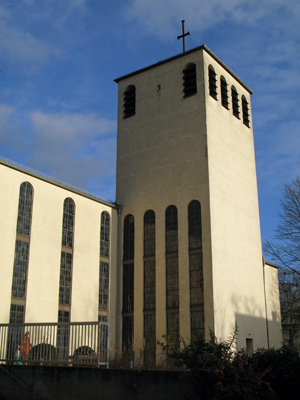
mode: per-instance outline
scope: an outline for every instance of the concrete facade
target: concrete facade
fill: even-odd
[[[1,296],[0,319],[1,323],[9,323],[11,303],[25,306],[25,323],[45,323],[58,321],[58,310],[67,308],[59,305],[60,270],[62,246],[63,205],[66,198],[72,198],[75,204],[75,218],[72,275],[71,301],[68,308],[71,322],[98,321],[98,314],[107,317],[111,325],[111,343],[115,343],[116,297],[116,276],[117,208],[113,205],[72,190],[9,164],[1,161],[0,165],[2,189],[0,199],[1,219],[2,229],[0,236],[3,246],[1,254],[1,275],[0,286]],[[15,252],[16,234],[20,185],[24,182],[29,182],[33,189],[33,194],[29,257],[25,298],[12,298],[12,284]],[[106,311],[99,311],[100,229],[102,211],[108,212],[110,219],[110,257],[108,261],[109,265],[109,303]]]
[[[25,322],[57,322],[59,303],[60,260],[62,249],[62,224],[64,199],[71,198],[75,204],[75,217],[71,306],[68,308],[71,322],[96,321],[99,315],[107,317],[110,324],[110,347],[122,350],[124,323],[123,302],[125,286],[123,271],[128,260],[124,260],[124,219],[131,214],[134,220],[134,247],[132,292],[132,345],[136,354],[145,348],[147,338],[145,334],[146,317],[144,288],[145,284],[144,215],[151,209],[155,215],[155,253],[148,259],[155,262],[155,302],[155,309],[151,310],[154,323],[154,344],[164,335],[168,327],[166,260],[166,210],[171,206],[176,207],[178,220],[178,282],[179,298],[177,308],[179,333],[185,340],[192,337],[191,313],[195,309],[204,321],[201,332],[208,338],[211,329],[219,340],[225,340],[238,326],[237,347],[263,347],[280,346],[282,339],[277,268],[263,262],[262,255],[250,95],[252,91],[205,46],[197,48],[118,79],[118,126],[116,203],[110,204],[2,161],[0,163],[2,188],[0,197],[1,225],[0,238],[2,243],[0,288],[2,300],[0,308],[0,322],[8,324],[11,304],[25,304]],[[25,300],[12,299],[12,282],[20,184],[28,181],[34,190],[30,242],[29,262]],[[110,221],[109,297],[108,311],[98,310],[99,287],[100,223],[103,210],[109,213]],[[195,201],[201,205],[201,244],[194,252],[190,250],[188,206]],[[190,254],[198,253],[200,261],[198,287],[204,301],[192,308]],[[196,72],[196,93],[183,97],[183,71],[192,65]],[[124,93],[132,84],[135,88],[135,114],[124,119]],[[221,77],[227,82],[228,107],[222,106]],[[233,115],[232,87],[238,94],[239,116]],[[217,93],[212,97],[209,69],[213,70]],[[243,109],[242,97],[249,110]],[[245,112],[251,122],[245,123]]]
[[[233,332],[236,321],[239,333],[236,345],[244,348],[250,333],[254,348],[268,345],[267,320],[272,317],[266,315],[265,296],[257,189],[250,98],[251,90],[237,78],[205,45],[116,80],[119,86],[118,120],[117,175],[116,202],[122,205],[122,220],[130,213],[134,216],[135,245],[134,250],[134,342],[136,349],[143,347],[143,219],[146,210],[154,210],[156,219],[156,334],[158,339],[166,332],[166,274],[165,243],[165,212],[168,206],[175,205],[178,211],[179,303],[179,317],[180,335],[184,338],[191,338],[190,309],[188,234],[188,205],[193,199],[201,203],[203,264],[205,335],[208,339],[210,328],[220,340],[225,340]],[[183,70],[192,63],[196,65],[197,94],[183,98]],[[136,114],[129,118],[123,118],[124,93],[131,84],[136,87]],[[220,81],[221,76],[225,78],[228,86],[229,108],[222,107]],[[209,94],[209,66],[213,67],[216,75],[217,91],[216,99]],[[239,95],[240,118],[233,116],[231,92],[232,85]],[[280,308],[278,302],[274,306],[277,334],[274,344],[279,345],[281,339],[280,322]],[[249,127],[243,124],[241,96],[248,102],[250,123]]]

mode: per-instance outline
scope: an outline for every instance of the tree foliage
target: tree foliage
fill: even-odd
[[[184,366],[186,369],[183,375],[183,382],[192,389],[188,397],[194,400],[219,400],[223,399],[238,400],[242,400],[277,399],[269,383],[264,378],[271,371],[267,368],[263,368],[259,371],[255,370],[248,357],[244,351],[234,351],[234,345],[237,331],[235,330],[231,337],[226,342],[218,342],[215,336],[211,333],[210,340],[206,342],[201,336],[196,340],[188,344],[183,341],[181,350],[178,346],[170,346],[165,342],[158,342],[167,357],[172,359],[177,366]],[[169,333],[162,338],[169,338],[171,333]]]
[[[280,294],[282,321],[284,332],[288,334],[288,342],[290,346],[293,346],[300,327],[300,178],[296,177],[291,183],[284,185],[283,196],[281,203],[281,210],[278,214],[280,219],[280,223],[275,230],[275,235],[274,240],[265,242],[263,249],[265,254],[281,267],[279,274]]]
[[[280,223],[275,230],[275,234],[274,241],[267,241],[264,245],[264,252],[270,256],[276,262],[281,266],[289,270],[300,277],[300,178],[296,177],[291,184],[284,185],[283,196],[280,204],[281,206],[281,210],[278,214],[280,219]]]

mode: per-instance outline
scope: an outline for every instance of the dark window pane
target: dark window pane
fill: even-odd
[[[156,355],[156,321],[155,314],[146,314],[148,315],[144,315],[144,337],[145,341],[144,356],[144,362],[151,365],[155,365]]]
[[[226,108],[227,110],[229,107],[229,103],[228,90],[227,88],[228,86],[224,78],[222,76],[221,81],[221,96],[222,106]]]
[[[167,301],[166,307],[169,308],[178,308],[179,306],[179,281],[178,260],[178,256],[174,257],[167,257],[166,260],[166,303]]]
[[[60,281],[59,294],[59,304],[70,305],[71,303],[71,298],[72,276],[72,254],[67,253],[62,251],[61,256]]]
[[[100,255],[104,257],[109,257],[110,234],[110,216],[109,216],[108,212],[104,211],[101,215],[101,229],[100,250]]]
[[[204,333],[204,311],[191,311],[191,338],[192,342],[196,340],[198,338],[203,337]]]
[[[99,297],[99,310],[108,310],[108,306],[109,286],[109,264],[105,262],[100,262],[100,268]]]
[[[233,115],[238,118],[239,118],[239,103],[238,94],[236,90],[232,87],[231,91],[232,97],[232,105]]]
[[[127,317],[123,317],[122,324],[122,338],[123,350],[132,350],[133,338],[133,316],[125,316]]]
[[[243,123],[248,127],[250,127],[249,112],[248,104],[247,100],[246,100],[243,95],[242,99],[242,103],[243,119]]]
[[[68,247],[73,247],[73,241],[74,225],[75,205],[74,201],[70,198],[67,198],[64,202],[63,220],[62,237],[62,245]]]
[[[132,116],[135,115],[136,109],[136,90],[135,86],[131,85],[130,85],[124,93],[123,118],[127,118]]]
[[[144,220],[144,256],[148,256],[155,255],[155,215],[154,211],[150,210],[145,213]]]
[[[172,205],[167,208],[166,213],[166,253],[169,253],[178,252],[178,226],[177,213],[177,209],[176,207]]]
[[[27,236],[30,236],[31,218],[32,212],[33,194],[33,190],[32,185],[27,182],[23,182],[20,187],[19,200],[18,212],[17,229],[17,233]]]
[[[217,85],[216,74],[212,67],[211,66],[208,68],[209,76],[209,93],[213,98],[217,100]]]
[[[28,267],[29,243],[18,240],[16,240],[15,249],[15,254],[13,270],[12,291],[12,297],[25,298],[26,286]]]
[[[134,307],[134,265],[132,264],[126,264],[124,265],[123,266],[123,313],[133,313]]]
[[[184,89],[183,90],[184,94],[183,98],[188,97],[197,93],[197,86],[196,69],[196,65],[192,64],[187,67],[187,68],[183,70],[183,85]]]
[[[133,260],[134,258],[134,217],[131,215],[127,215],[124,220],[124,238],[123,249],[124,253],[123,258],[125,260]]]
[[[156,292],[155,287],[156,289],[155,274],[155,260],[144,261],[144,309],[147,310],[154,310],[156,307]]]
[[[57,351],[58,359],[62,361],[69,361],[69,348],[70,330],[70,326],[68,325],[58,325],[57,332]],[[66,311],[59,311],[58,314],[58,322],[65,323],[69,323],[70,321],[70,313]]]

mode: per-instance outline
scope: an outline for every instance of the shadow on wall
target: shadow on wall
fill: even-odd
[[[266,303],[258,302],[256,298],[243,296],[233,295],[229,303],[224,302],[223,310],[219,311],[221,317],[217,333],[217,339],[226,340],[235,328],[235,322],[238,330],[236,344],[237,348],[245,348],[252,341],[254,350],[258,347],[269,348],[273,347],[278,349],[282,344],[282,337],[281,318],[279,298],[270,291],[270,295],[267,302],[267,319],[266,316]],[[278,282],[275,280],[271,283],[274,284],[274,290],[278,292]],[[231,316],[233,312],[235,319]]]

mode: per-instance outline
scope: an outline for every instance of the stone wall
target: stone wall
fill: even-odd
[[[87,400],[91,399],[112,400],[175,400],[184,399],[187,392],[186,388],[180,384],[180,372],[166,371],[152,371],[120,370],[88,368],[60,367],[53,367],[4,365],[0,365],[0,400]]]

